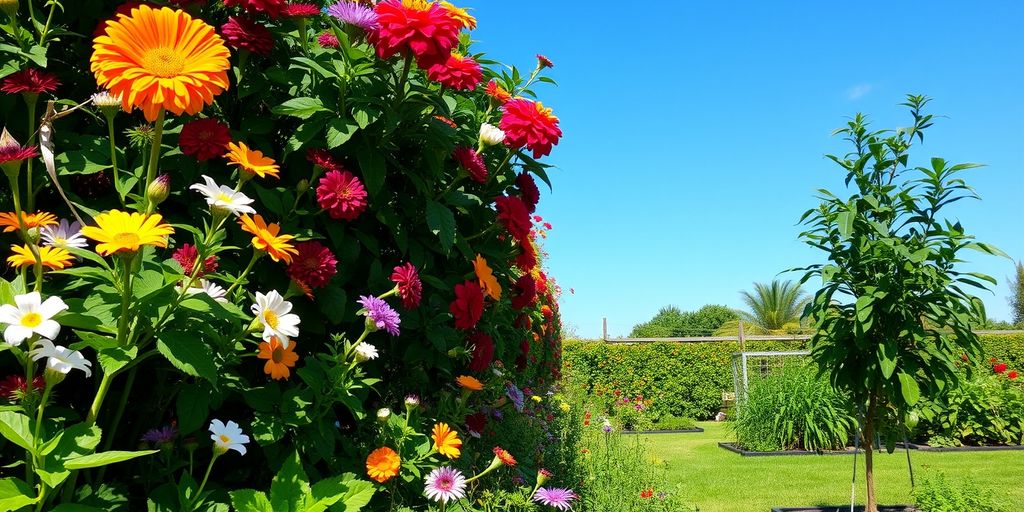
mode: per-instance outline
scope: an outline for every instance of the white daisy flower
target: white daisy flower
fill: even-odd
[[[45,357],[47,358],[47,369],[55,371],[63,374],[67,374],[73,369],[77,369],[83,371],[87,377],[91,377],[91,363],[78,351],[71,350],[63,346],[55,345],[49,340],[45,339],[40,339],[35,343],[35,348],[30,352],[34,360],[38,360]]]
[[[244,213],[253,214],[257,212],[249,205],[255,201],[246,195],[227,186],[219,185],[210,177],[203,175],[205,184],[195,183],[189,189],[200,191],[205,196],[208,204],[211,208],[218,208],[226,210],[235,215]]]
[[[238,424],[233,421],[228,421],[226,425],[220,419],[213,419],[208,429],[212,433],[211,438],[215,443],[215,450],[221,453],[225,453],[232,449],[243,455],[247,454],[245,445],[250,441],[249,437],[243,433]]]
[[[292,337],[298,336],[300,319],[298,315],[291,313],[292,304],[284,299],[276,290],[272,291],[265,295],[259,292],[256,293],[256,301],[251,307],[251,311],[264,326],[262,337],[265,341],[269,341],[272,337],[277,337],[283,348],[287,348]]]
[[[379,356],[377,349],[371,344],[365,342],[361,342],[354,348],[357,362],[365,362],[369,360],[375,359]]]
[[[72,222],[67,219],[61,219],[58,225],[53,225],[45,226],[40,229],[40,236],[43,241],[43,245],[64,249],[75,248],[85,248],[89,245],[86,239],[81,233],[81,224],[77,221]]]
[[[186,292],[187,295],[195,295],[203,293],[207,294],[216,301],[224,303],[228,302],[226,295],[226,289],[218,284],[206,279],[200,279],[196,286],[189,288]],[[180,292],[182,287],[180,284],[175,289]]]
[[[505,138],[505,133],[497,127],[487,123],[481,125],[479,134],[479,138],[482,143],[487,146],[491,146],[499,144],[503,142]]]
[[[25,340],[37,334],[45,338],[54,339],[59,334],[60,325],[51,318],[69,307],[57,296],[50,296],[45,302],[41,302],[41,295],[37,292],[15,296],[16,306],[8,304],[0,305],[0,324],[7,324],[4,333],[4,339],[9,345],[18,346]]]

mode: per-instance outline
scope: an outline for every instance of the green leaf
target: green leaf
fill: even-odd
[[[51,488],[55,488],[59,485],[71,474],[64,464],[65,460],[86,455],[92,453],[101,440],[101,433],[100,428],[94,425],[90,426],[82,422],[63,429],[56,436],[45,443],[40,450],[40,455],[44,457],[41,466],[36,467],[36,472]]]
[[[112,374],[123,368],[137,356],[138,349],[137,345],[130,348],[120,347],[108,348],[97,352],[97,358],[104,372],[108,374]]]
[[[358,124],[339,118],[330,120],[327,126],[326,139],[328,149],[334,149],[346,143],[356,132],[359,128]]]
[[[237,512],[275,512],[275,510],[265,494],[262,492],[250,489],[245,489],[230,492],[231,503]]]
[[[854,227],[855,212],[844,211],[836,214],[836,223],[837,221],[840,236],[844,238],[848,238],[852,232]]]
[[[279,115],[287,115],[297,117],[301,119],[306,119],[318,112],[331,112],[331,110],[327,109],[319,99],[307,97],[300,97],[291,99],[272,109],[273,113]]]
[[[369,481],[351,479],[346,482],[348,489],[341,501],[345,504],[344,512],[355,512],[360,510],[369,503],[375,492],[374,486]],[[354,478],[353,474],[346,474],[345,477]]]
[[[897,348],[894,343],[883,341],[877,345],[877,356],[882,372],[884,378],[889,379],[894,372],[897,365]]]
[[[357,160],[365,182],[367,190],[371,196],[376,196],[383,187],[387,173],[387,167],[383,155],[378,147],[368,142],[364,135],[362,144],[357,154]]]
[[[174,366],[188,375],[202,377],[215,384],[217,380],[217,369],[213,360],[215,355],[202,339],[195,335],[179,331],[165,331],[158,334],[157,341],[157,349]]]
[[[23,414],[11,411],[2,411],[0,414],[0,435],[17,445],[31,452],[34,452],[32,431],[29,417]]]
[[[70,459],[65,462],[65,468],[72,470],[77,470],[103,466],[125,461],[159,452],[159,450],[144,450],[142,451],[107,451]]]
[[[286,459],[280,470],[272,481],[270,493],[271,503],[275,512],[293,512],[297,510],[300,503],[306,495],[310,493],[310,488],[306,474],[303,469],[302,464],[297,452],[293,452],[291,456]]]
[[[176,402],[176,408],[179,430],[183,435],[195,431],[205,423],[209,410],[210,393],[201,386],[198,381],[184,386],[179,393]]]
[[[918,384],[912,376],[903,372],[899,372],[897,375],[900,382],[902,396],[908,405],[912,406],[918,402],[920,398],[920,389]]]
[[[17,510],[28,505],[38,502],[39,497],[30,497],[34,493],[27,483],[17,478],[4,478],[0,480],[0,510],[8,511]]]
[[[445,206],[435,201],[429,200],[426,206],[426,220],[431,232],[438,236],[442,247],[447,253],[454,244],[456,227],[453,213]]]

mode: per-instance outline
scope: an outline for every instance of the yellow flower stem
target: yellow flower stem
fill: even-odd
[[[208,465],[203,479],[197,491],[192,500],[190,500],[186,509],[187,512],[192,512],[194,509],[195,501],[199,499],[204,489],[212,470],[215,461],[224,453],[215,448],[211,459]]]
[[[28,131],[29,137],[26,146],[30,147],[34,145],[35,138],[35,122],[36,108],[38,97],[37,92],[23,95],[27,105],[28,117]],[[27,195],[27,207],[29,212],[33,211],[34,205],[33,168],[34,158],[29,158],[26,163]]]
[[[238,288],[242,281],[252,270],[261,255],[260,251],[254,250],[253,255],[247,266],[225,293],[225,297],[231,298],[230,297],[233,291]]]
[[[156,177],[161,148],[165,116],[165,110],[161,108],[155,121],[153,137],[145,184],[143,188],[143,194],[147,196],[145,199],[146,212],[151,213],[150,200],[145,192]]]

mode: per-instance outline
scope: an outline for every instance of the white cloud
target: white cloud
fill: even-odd
[[[846,96],[848,100],[856,100],[866,95],[872,91],[873,85],[865,83],[856,85],[850,88],[846,92]]]

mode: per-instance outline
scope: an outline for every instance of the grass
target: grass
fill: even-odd
[[[677,485],[686,502],[698,506],[701,512],[769,512],[773,506],[801,506],[849,504],[853,456],[826,456],[742,457],[718,447],[717,442],[734,440],[724,423],[699,422],[706,432],[687,434],[660,434],[645,437],[653,454],[668,463],[668,477],[671,484]],[[1022,451],[958,453],[926,453],[910,451],[916,479],[929,472],[942,471],[952,482],[968,477],[982,488],[992,489],[1008,503],[1024,503],[1024,486],[1020,486]],[[876,489],[881,504],[912,504],[905,452],[896,450],[892,455],[883,453],[875,458]],[[857,503],[862,504],[865,491],[863,457],[862,453],[858,458]]]

